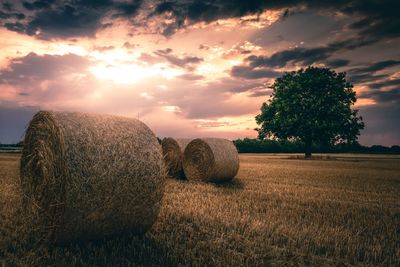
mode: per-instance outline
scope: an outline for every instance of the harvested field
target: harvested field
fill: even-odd
[[[190,265],[231,266],[306,265],[323,266],[400,266],[400,156],[373,156],[343,155],[311,160],[296,159],[289,155],[240,154],[240,171],[234,180],[224,184],[200,183],[168,179],[159,217],[152,229],[142,238],[132,235],[116,236],[95,242],[75,243],[65,246],[35,248],[17,242],[19,218],[15,208],[19,202],[18,189],[19,154],[0,154],[0,241],[0,266],[19,265],[59,265],[70,266],[139,265],[186,266]]]

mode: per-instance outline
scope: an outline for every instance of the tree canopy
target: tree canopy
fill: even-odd
[[[306,157],[311,156],[311,146],[313,142],[326,144],[347,143],[352,143],[356,142],[361,129],[365,128],[361,116],[358,116],[358,110],[352,109],[352,107],[356,101],[356,95],[353,89],[353,85],[345,80],[346,73],[338,73],[328,68],[310,67],[287,73],[281,77],[276,79],[271,87],[273,91],[270,100],[262,104],[261,109],[261,113],[256,116],[256,121],[259,126],[257,129],[260,139],[291,139],[300,140],[305,143],[305,153]]]

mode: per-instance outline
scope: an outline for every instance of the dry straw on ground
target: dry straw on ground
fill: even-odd
[[[173,177],[185,178],[182,165],[183,153],[187,145],[192,139],[176,139],[168,137],[163,139],[161,143],[165,162],[168,170],[168,174]]]
[[[97,239],[113,234],[128,232],[143,233],[151,227],[158,215],[165,184],[165,169],[160,146],[155,135],[145,124],[135,119],[106,115],[99,115],[80,113],[49,112],[41,111],[34,116],[27,130],[21,161],[21,183],[25,210],[32,218],[31,224],[37,226],[35,233],[48,242],[64,243],[73,240]]]
[[[198,180],[216,182],[221,182],[231,180],[237,174],[239,167],[239,157],[236,148],[232,142],[226,139],[210,138],[204,138],[200,139],[193,139],[186,147],[183,158],[183,167],[186,177],[191,180]]]

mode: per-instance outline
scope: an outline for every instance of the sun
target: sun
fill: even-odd
[[[93,75],[99,79],[104,80],[110,80],[118,84],[132,84],[137,82],[152,75],[153,75],[152,70],[144,68],[140,66],[134,65],[123,65],[125,64],[118,65],[100,64],[89,69]]]
[[[151,77],[161,77],[169,80],[184,74],[182,70],[171,68],[167,66],[163,66],[163,64],[159,64],[151,66],[143,66],[135,64],[118,64],[112,65],[103,63],[92,67],[88,70],[97,78],[101,80],[110,80],[117,84],[132,84],[136,83],[141,80]]]
[[[95,52],[91,54],[91,57],[96,60],[97,64],[88,69],[97,78],[101,80],[109,80],[117,84],[133,84],[145,79],[152,77],[161,77],[167,79],[171,79],[183,74],[184,72],[167,64],[162,62],[150,65],[145,64],[141,64],[139,59],[140,53],[138,52],[133,55],[128,54],[123,51],[115,50],[117,51],[110,51],[106,53],[101,53]]]

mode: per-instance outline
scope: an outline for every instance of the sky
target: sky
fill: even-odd
[[[400,145],[400,31],[400,1],[336,0],[319,1],[197,0],[156,1],[152,0],[36,0],[16,1],[0,0],[0,143],[15,143],[22,139],[27,125],[34,113],[41,110],[72,111],[106,113],[138,118],[143,121],[160,137],[202,137],[211,136],[232,139],[257,136],[255,118],[263,102],[269,99],[271,92],[270,85],[286,72],[309,66],[328,67],[338,72],[347,72],[347,78],[354,86],[358,100],[354,108],[358,109],[366,125],[358,141],[364,145]]]

